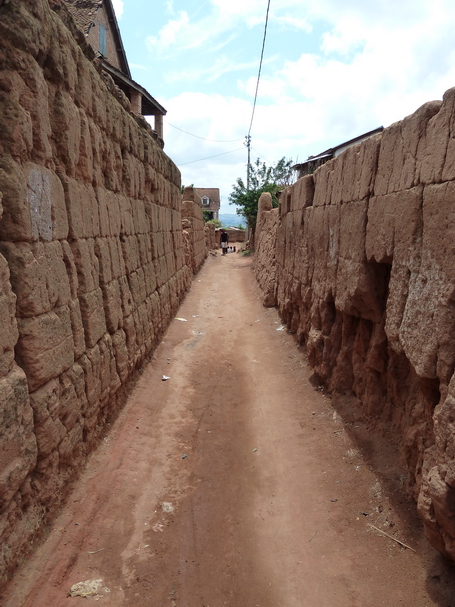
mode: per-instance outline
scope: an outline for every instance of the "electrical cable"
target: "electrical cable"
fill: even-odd
[[[203,137],[198,136],[188,132],[166,121],[167,124],[172,127],[184,133],[199,139],[212,142],[221,143],[228,143],[241,141],[244,139],[228,140],[224,140],[226,141],[220,140],[213,140]]]
[[[252,114],[247,139],[249,148],[250,133],[251,133],[257,99],[259,85],[263,60],[267,31],[269,11],[270,7],[270,0],[268,0],[262,47],[255,94],[253,105]],[[241,140],[236,140],[222,141],[212,140],[195,135],[167,122],[171,126],[189,135],[205,141],[210,141],[218,143],[224,143],[240,141]],[[204,158],[179,164],[176,166],[182,166],[206,160],[241,150],[242,148],[238,148],[238,149]]]
[[[270,4],[270,0],[268,0],[265,25],[264,30],[264,34],[262,47],[258,75],[255,95],[254,100],[252,113],[248,135],[249,137],[251,132],[252,127],[256,104],[258,92],[259,83],[260,79],[262,64],[266,38],[267,31],[268,19]]]
[[[245,149],[243,148],[237,148],[237,149],[222,153],[218,154],[208,157],[192,161],[179,164],[176,165],[178,166],[183,166],[189,164],[206,160],[220,156],[232,153],[241,150]]]
[[[269,163],[267,164],[271,164],[270,161],[267,160],[256,148],[252,147],[253,150],[256,151],[257,154],[261,157],[267,162]]]

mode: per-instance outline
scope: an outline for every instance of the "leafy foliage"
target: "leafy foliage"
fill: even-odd
[[[222,225],[221,221],[214,219],[208,219],[210,220],[206,220],[206,223],[214,224],[215,226],[215,228],[221,228],[222,226]]]
[[[210,222],[208,221],[213,220],[213,213],[209,211],[203,209],[202,212],[203,220],[206,222]]]
[[[278,206],[278,201],[276,193],[292,183],[293,179],[292,159],[287,160],[284,156],[273,166],[267,167],[265,163],[257,159],[255,163],[249,165],[249,190],[242,178],[238,178],[229,197],[229,203],[239,207],[236,212],[245,217],[250,227],[254,228],[256,220],[260,195],[264,192],[269,192],[272,196],[272,200],[274,207]]]

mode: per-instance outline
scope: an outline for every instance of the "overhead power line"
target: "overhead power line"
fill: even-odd
[[[268,0],[265,23],[263,40],[260,59],[257,81],[255,94],[250,124],[248,133],[245,144],[248,149],[248,158],[247,181],[248,185],[247,189],[249,189],[249,172],[251,132],[255,111],[257,99],[262,66],[267,32],[268,20],[270,5],[270,0]],[[216,143],[228,143],[242,140],[231,140],[225,141],[213,140],[195,135],[168,122],[166,123],[170,126],[184,133],[202,140],[215,142]],[[237,148],[237,149],[207,157],[192,161],[182,163],[176,166],[182,166],[211,159],[220,156],[235,152],[244,148]]]
[[[243,148],[237,148],[237,149],[222,153],[211,156],[188,162],[179,164],[176,166],[183,166],[189,164],[206,160],[220,156],[232,153],[241,150],[243,150]]]
[[[268,0],[265,25],[264,30],[263,42],[262,47],[259,68],[257,82],[254,100],[252,114],[248,133],[249,137],[251,132],[252,127],[256,104],[258,92],[260,78],[264,51],[267,32],[268,19],[270,4],[270,0]]]
[[[271,164],[270,161],[269,161],[255,148],[254,148],[251,146],[254,151],[267,162],[270,164]]]
[[[250,182],[250,161],[251,139],[251,133],[255,111],[262,66],[267,32],[269,10],[270,6],[270,0],[268,0],[265,23],[263,40],[260,59],[257,81],[255,94],[250,124],[248,134],[245,138],[245,144],[247,148],[248,152],[247,175],[247,192],[249,192]]]
[[[168,122],[167,123],[168,125],[184,133],[199,139],[212,142],[219,143],[228,143],[242,141],[242,139],[230,140],[214,140],[199,136],[188,132]]]

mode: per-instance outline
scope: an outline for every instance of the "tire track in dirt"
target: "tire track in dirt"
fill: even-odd
[[[88,465],[46,541],[18,573],[2,600],[3,607],[66,607],[78,605],[82,599],[66,596],[72,585],[85,580],[103,580],[95,595],[85,601],[112,607],[427,607],[448,607],[454,591],[449,569],[422,539],[420,526],[413,514],[415,507],[399,495],[388,495],[381,478],[352,439],[352,433],[363,431],[361,421],[343,421],[330,400],[313,386],[303,352],[281,326],[275,309],[263,309],[251,269],[251,259],[232,254],[208,259],[177,315],[187,321],[175,320],[136,385],[121,414]],[[368,521],[415,547],[415,554],[368,527]],[[397,468],[389,473],[398,478],[402,471]],[[382,452],[376,448],[376,461]]]

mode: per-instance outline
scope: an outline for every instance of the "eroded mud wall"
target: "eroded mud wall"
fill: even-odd
[[[267,307],[273,307],[276,303],[276,291],[277,287],[276,274],[276,263],[277,229],[279,216],[278,209],[272,212],[273,206],[271,193],[265,192],[260,196],[258,203],[258,218],[255,231],[256,242],[260,243],[260,254],[255,255],[254,262],[255,275],[259,285],[263,293],[263,304]]]
[[[196,192],[193,187],[185,187],[182,198],[182,219],[183,235],[185,246],[186,263],[192,270],[194,274],[199,270],[206,258],[208,253],[206,238],[205,223],[203,219],[201,198]]]
[[[183,243],[179,170],[166,155],[149,127],[132,116],[111,93],[87,45],[59,3],[42,0],[13,0],[0,6],[0,325],[0,580],[4,578],[30,546],[37,533],[58,507],[68,482],[78,470],[122,400],[125,389],[134,372],[159,341],[191,282],[193,264],[186,264]],[[200,266],[202,254],[198,249],[196,265]]]
[[[281,195],[279,210],[263,210],[258,219],[259,231],[256,243],[256,266],[261,283],[267,285],[268,304],[276,304],[288,326],[307,347],[310,363],[329,390],[356,394],[361,401],[365,416],[396,428],[400,433],[409,471],[409,487],[417,501],[428,539],[438,549],[455,560],[455,246],[455,88],[446,93],[442,102],[430,102],[402,121],[392,125],[382,133],[354,146],[310,175],[301,179]],[[275,275],[273,289],[264,274],[269,266]],[[276,267],[269,261],[275,255]]]
[[[245,234],[246,234],[245,230],[231,227],[232,228],[225,228],[229,238],[229,244],[241,243],[245,242]],[[215,231],[216,246],[221,249],[221,233],[223,228],[217,228]]]
[[[212,251],[217,248],[216,238],[215,231],[215,225],[212,223],[205,223],[204,229],[205,235],[205,245],[208,252]]]

